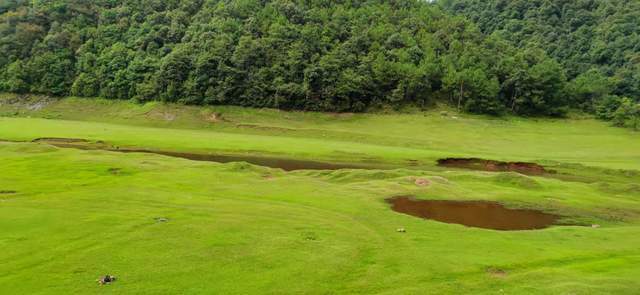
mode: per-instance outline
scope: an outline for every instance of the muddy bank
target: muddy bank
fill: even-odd
[[[475,201],[420,200],[417,200],[411,197],[394,197],[387,200],[392,210],[413,216],[441,222],[465,225],[465,226],[505,231],[543,229],[552,225],[561,218],[556,215],[550,214],[535,210],[523,209],[509,209],[497,202]]]
[[[327,170],[350,169],[368,169],[377,168],[370,165],[333,163],[317,161],[289,159],[285,158],[236,155],[229,155],[190,153],[167,151],[137,148],[123,148],[112,146],[100,141],[93,143],[85,139],[67,138],[39,138],[32,141],[64,148],[72,148],[86,150],[101,150],[124,153],[147,153],[198,161],[202,161],[222,163],[239,162],[245,162],[256,165],[273,168],[279,168],[286,171],[305,170]]]
[[[445,167],[470,169],[475,170],[498,172],[505,172],[510,171],[528,175],[534,175],[555,174],[556,171],[547,169],[543,166],[535,163],[523,162],[506,162],[476,158],[445,158],[437,161],[438,166]]]
[[[89,141],[85,139],[73,138],[62,138],[48,137],[45,137],[41,138],[37,138],[31,141],[33,142],[56,143],[88,143]]]
[[[186,153],[165,151],[161,151],[141,149],[108,149],[111,151],[127,153],[148,153],[199,161],[204,161],[221,163],[240,162],[246,162],[255,165],[273,168],[279,168],[286,171],[305,170],[327,170],[350,169],[367,169],[368,167],[361,165],[340,164],[316,161],[298,160],[291,159],[253,156],[243,156],[221,155],[208,154]]]

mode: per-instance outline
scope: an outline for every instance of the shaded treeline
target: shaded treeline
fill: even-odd
[[[595,113],[601,118],[613,120],[615,124],[640,129],[640,38],[640,1],[614,0],[601,1],[591,0],[442,0],[438,2],[452,13],[466,16],[480,27],[481,31],[485,34],[497,35],[522,49],[533,47],[542,49],[553,58],[561,63],[566,72],[569,82],[566,86],[567,94],[571,106]]]
[[[453,16],[436,5],[421,1],[375,1],[278,0],[274,1],[167,0],[38,0],[30,1],[3,1],[0,12],[0,90],[89,97],[98,96],[117,99],[158,100],[191,104],[228,104],[245,106],[324,111],[360,111],[383,106],[428,105],[440,99],[469,112],[495,114],[510,112],[521,115],[561,115],[569,108],[585,106],[584,95],[572,88],[588,79],[579,74],[553,53],[537,42],[516,42],[502,34],[485,34],[480,28],[463,16]],[[606,92],[619,98],[632,92]],[[622,103],[612,101],[613,113]],[[609,72],[597,77],[609,81]],[[630,89],[637,86],[637,81],[630,81]]]

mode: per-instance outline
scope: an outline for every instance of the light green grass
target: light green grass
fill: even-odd
[[[184,117],[181,122],[132,117],[110,120],[103,108],[93,104],[93,112],[62,111],[62,105],[92,105],[91,101],[61,101],[58,119],[26,118],[20,116],[44,117],[54,111],[47,108],[0,119],[0,139],[29,140],[39,137],[75,137],[157,149],[287,155],[292,157],[340,161],[374,161],[402,165],[408,158],[423,161],[425,169],[310,171],[287,172],[239,163],[222,164],[192,161],[149,154],[126,154],[56,148],[40,143],[0,143],[0,190],[14,190],[17,194],[0,194],[0,294],[375,294],[631,294],[640,288],[640,192],[638,172],[610,170],[605,168],[639,169],[640,144],[638,134],[590,120],[492,120],[472,116],[444,117],[437,113],[401,115],[339,115],[230,108],[216,109],[229,122],[207,123],[198,114],[203,110],[162,105],[140,106],[109,102],[114,118],[141,108],[176,108]],[[425,199],[496,200],[513,207],[537,208],[565,216],[563,223],[587,225],[599,223],[603,227],[559,226],[537,231],[502,232],[427,221],[391,211],[383,199],[397,195],[412,195]],[[435,168],[432,164],[435,159],[454,154],[510,160],[544,160],[591,179],[582,183],[508,173],[491,173]],[[94,280],[108,272],[120,278],[110,286],[99,286]],[[418,176],[432,179],[431,187],[417,187],[411,179]],[[492,268],[504,269],[508,275],[497,278],[486,271]],[[237,127],[238,123],[282,128],[277,129]],[[603,167],[599,168],[565,165],[569,162]],[[168,223],[155,222],[156,217],[167,217]],[[395,232],[403,226],[408,233]]]
[[[545,160],[611,168],[640,169],[640,133],[625,129],[610,127],[607,123],[589,119],[574,120],[505,118],[500,119],[449,113],[444,117],[438,111],[415,114],[329,114],[247,109],[235,107],[212,107],[202,108],[154,103],[140,105],[129,102],[72,98],[54,102],[33,111],[34,102],[21,104],[0,104],[0,114],[17,116],[23,118],[4,118],[0,127],[0,139],[27,139],[45,136],[69,136],[103,140],[120,144],[196,151],[265,153],[346,161],[367,161],[400,162],[407,160],[419,160],[429,165],[439,158],[453,156],[482,157],[500,160],[540,161]],[[219,121],[213,122],[206,120],[214,113],[218,114]],[[57,119],[53,120],[24,119],[26,116]],[[0,102],[9,98],[0,94]],[[25,125],[33,127],[23,131]]]

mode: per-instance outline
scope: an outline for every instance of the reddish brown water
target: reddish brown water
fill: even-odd
[[[448,223],[460,224],[471,227],[499,230],[529,230],[546,228],[554,224],[559,218],[559,216],[535,210],[523,209],[509,209],[496,202],[474,201],[421,200],[417,200],[410,197],[396,197],[387,200],[391,205],[394,211],[422,218]]]

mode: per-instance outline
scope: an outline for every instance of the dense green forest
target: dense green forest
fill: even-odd
[[[484,35],[497,35],[522,49],[533,47],[543,49],[550,56],[561,63],[569,80],[566,89],[571,98],[572,106],[596,113],[602,118],[613,119],[616,124],[640,128],[639,114],[640,108],[637,103],[640,99],[640,1],[616,0],[601,1],[591,0],[517,0],[513,1],[499,0],[441,0],[440,2],[448,11],[465,16],[478,25]],[[624,120],[632,117],[636,118],[632,120]]]
[[[629,119],[640,112],[637,102],[640,77],[637,6],[627,1],[613,1],[610,14],[595,1],[589,7],[593,13],[575,18],[591,24],[588,30],[557,15],[557,24],[550,24],[560,39],[567,38],[565,30],[580,32],[581,43],[569,38],[564,44],[552,38],[543,18],[527,19],[537,4],[512,6],[508,1],[452,1],[441,4],[415,0],[397,1],[367,0],[339,1],[313,0],[188,0],[4,0],[0,5],[0,90],[21,93],[30,92],[61,96],[67,95],[148,101],[155,100],[193,104],[228,104],[245,106],[327,111],[363,111],[382,106],[429,105],[440,99],[469,112],[493,114],[512,113],[523,115],[561,115],[569,109],[578,107],[633,125]],[[510,35],[499,28],[510,26],[519,13],[523,16]],[[562,14],[575,2],[577,14],[585,1],[566,1]],[[484,16],[492,5],[499,6],[492,16]],[[601,14],[607,16],[608,23],[598,21]],[[592,57],[584,54],[588,47]]]

